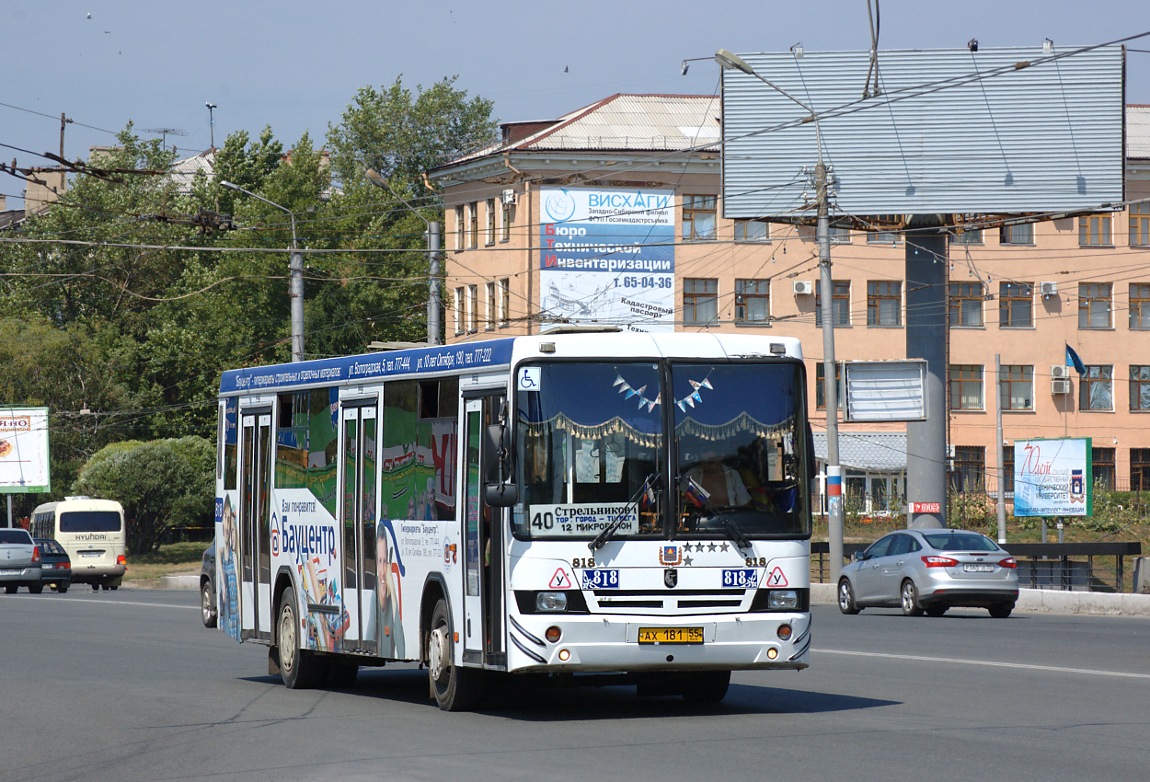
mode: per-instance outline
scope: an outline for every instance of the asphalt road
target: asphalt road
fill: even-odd
[[[677,698],[638,698],[632,688],[563,689],[512,682],[502,686],[489,709],[471,714],[443,714],[429,702],[425,674],[409,665],[364,670],[354,691],[289,691],[266,672],[266,648],[251,644],[239,645],[200,624],[196,592],[123,589],[112,592],[71,591],[65,595],[0,595],[0,646],[5,662],[0,684],[0,780],[373,780],[933,780],[1007,779],[1058,782],[1146,780],[1150,766],[1150,618],[1016,613],[1007,620],[992,620],[981,610],[953,610],[941,618],[904,618],[895,611],[868,609],[856,617],[841,616],[833,606],[815,606],[815,642],[811,669],[795,673],[736,673],[729,696],[719,707],[694,707]]]

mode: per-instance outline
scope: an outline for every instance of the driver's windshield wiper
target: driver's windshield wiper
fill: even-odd
[[[647,476],[638,490],[628,500],[625,506],[606,528],[602,530],[597,537],[588,543],[588,548],[592,551],[598,550],[614,535],[627,519],[628,512],[635,506],[636,510],[641,500],[646,497],[650,497],[654,505],[655,488],[660,476],[656,473]]]
[[[750,542],[735,523],[724,515],[719,517],[720,524],[740,549],[747,548],[751,546]]]

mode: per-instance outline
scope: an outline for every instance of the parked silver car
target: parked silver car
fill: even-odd
[[[954,606],[987,608],[993,617],[1004,618],[1010,615],[1018,599],[1017,562],[989,537],[977,532],[951,529],[921,530],[908,529],[890,533],[855,555],[850,563],[844,567],[838,585],[838,605],[843,614],[856,614],[865,607],[899,607],[906,616],[926,614],[939,617]]]
[[[31,592],[42,592],[40,553],[30,534],[22,528],[2,528],[0,532],[0,582],[4,587],[7,594],[15,593],[20,586],[28,587]]]

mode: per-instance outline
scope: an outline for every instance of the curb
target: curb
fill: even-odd
[[[1038,613],[1061,614],[1078,614],[1150,617],[1150,594],[1124,594],[1030,589],[1022,588],[1014,610]],[[811,584],[811,604],[835,604],[837,600],[834,587],[830,584]]]

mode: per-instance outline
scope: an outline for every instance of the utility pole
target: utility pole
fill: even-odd
[[[61,124],[60,127],[60,131],[59,154],[60,158],[64,158],[65,152],[65,125],[74,121],[66,116],[62,111],[60,119]]]
[[[828,537],[831,583],[837,584],[841,571],[843,558],[844,516],[842,489],[842,472],[839,458],[838,425],[838,394],[834,337],[833,304],[833,285],[830,254],[828,189],[827,167],[822,159],[820,143],[820,155],[815,171],[815,183],[817,206],[817,239],[819,251],[821,314],[824,356],[824,396],[826,416],[827,448],[826,471],[826,492],[828,507]]]
[[[209,111],[210,139],[210,146],[213,150],[215,148],[214,141],[214,109],[219,106],[209,101],[205,103],[206,106]]]

